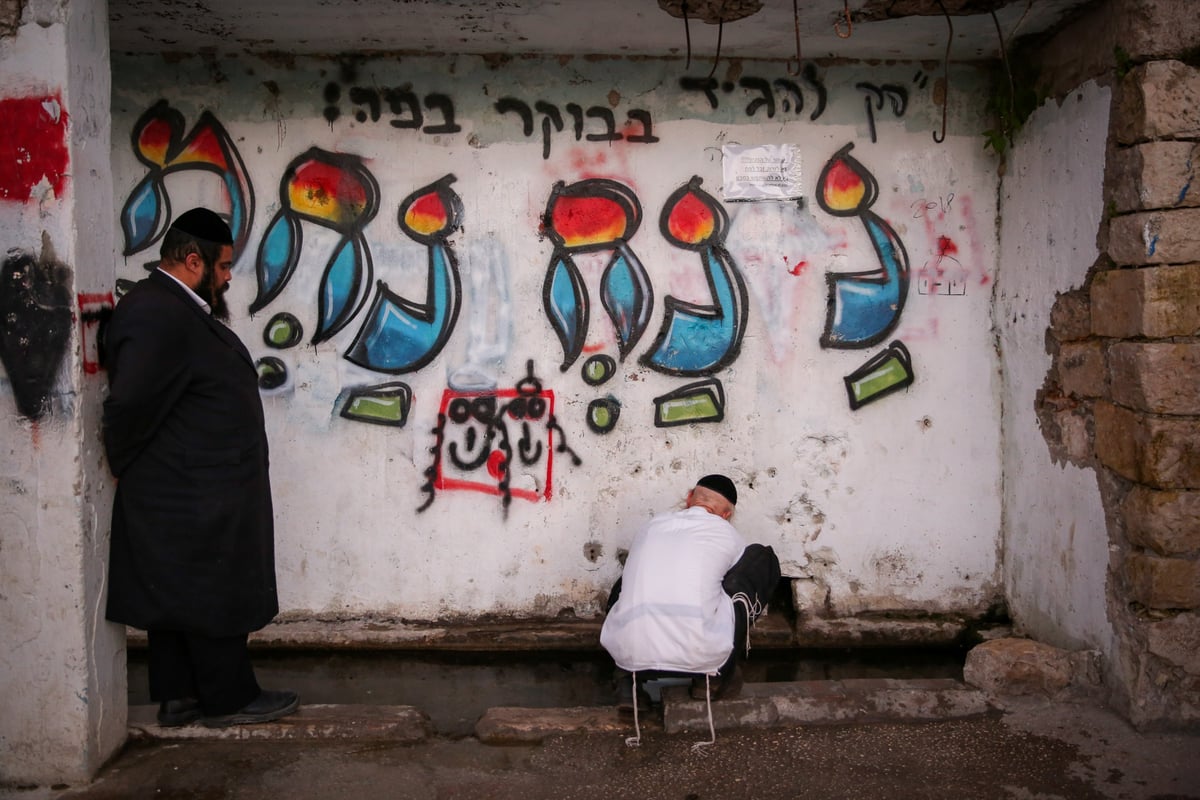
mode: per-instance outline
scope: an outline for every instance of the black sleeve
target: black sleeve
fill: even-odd
[[[616,603],[620,595],[622,583],[622,579],[620,576],[612,587],[605,607],[605,613],[609,612]]]

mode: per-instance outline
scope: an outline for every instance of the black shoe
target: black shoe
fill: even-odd
[[[717,676],[706,680],[703,676],[693,677],[690,692],[691,699],[702,701],[706,699],[706,689],[711,686],[711,700],[715,702],[722,699],[733,699],[739,696],[744,684],[743,678],[740,668],[736,666],[726,677]]]
[[[203,714],[198,700],[191,697],[161,702],[157,714],[157,720],[160,727],[178,727],[190,724],[201,719]]]
[[[291,691],[262,690],[256,699],[234,713],[224,715],[208,716],[203,718],[203,723],[206,727],[219,728],[242,724],[251,724],[272,721],[294,713],[299,705],[298,693]]]
[[[634,696],[632,676],[626,675],[616,680],[615,697],[618,714],[632,716],[634,712]],[[637,702],[640,712],[650,708],[650,698],[646,691],[639,685],[637,689]]]

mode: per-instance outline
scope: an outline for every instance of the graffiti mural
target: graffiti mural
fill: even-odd
[[[269,347],[277,349],[286,349],[296,346],[303,338],[303,326],[295,316],[287,312],[280,312],[272,316],[264,328],[263,335],[263,342]]]
[[[878,186],[873,175],[849,153],[854,144],[847,144],[826,163],[818,179],[816,195],[820,208],[829,214],[840,217],[858,217],[864,225],[879,262],[879,267],[856,272],[827,274],[828,298],[826,325],[820,343],[825,348],[854,349],[870,347],[887,337],[897,325],[906,299],[909,282],[909,262],[904,246],[893,228],[880,217],[869,210],[878,195]]]
[[[391,382],[371,386],[354,388],[343,391],[337,400],[340,407],[340,416],[349,420],[392,427],[402,427],[406,424],[412,401],[412,392],[410,387],[402,382]]]
[[[79,313],[82,364],[85,374],[97,374],[103,367],[100,343],[103,337],[104,328],[111,316],[114,306],[114,299],[111,291],[101,293],[80,293],[77,298]]]
[[[128,256],[148,248],[164,234],[171,220],[171,205],[165,182],[167,177],[176,172],[197,170],[215,173],[220,179],[228,205],[226,217],[234,237],[234,257],[235,263],[246,246],[254,212],[254,195],[245,166],[233,140],[211,112],[204,111],[186,137],[184,116],[162,99],[140,117],[133,127],[132,144],[135,157],[151,170],[131,191],[121,211],[121,222],[125,244],[123,254]],[[151,270],[157,262],[146,265]]]
[[[56,197],[61,197],[70,171],[67,141],[68,116],[62,107],[60,94],[42,96],[0,99],[0,129],[5,133],[0,138],[0,201],[27,202],[38,185],[45,181]]]
[[[512,315],[512,304],[509,292],[509,269],[505,250],[492,232],[473,240],[468,247],[463,272],[466,279],[467,337],[465,359],[451,371],[447,381],[451,388],[461,391],[478,391],[494,389],[498,386],[498,372],[507,356],[513,334]]]
[[[324,268],[318,293],[318,325],[312,339],[313,345],[329,339],[347,325],[365,302],[372,275],[372,262],[369,248],[362,231],[379,209],[379,187],[373,176],[357,156],[330,152],[313,148],[294,159],[285,170],[279,189],[280,208],[269,225],[260,244],[256,265],[258,292],[250,307],[251,314],[264,308],[282,292],[296,269],[303,246],[303,222],[311,222],[340,234],[341,238]]]
[[[806,206],[788,202],[737,203],[731,214],[731,223],[726,242],[747,282],[753,296],[755,312],[763,322],[774,361],[781,366],[791,357],[796,340],[793,335],[803,292],[810,291],[811,284],[806,278],[810,275],[812,262],[817,255],[834,249],[839,240],[825,231]]]
[[[72,316],[71,269],[56,261],[50,242],[44,238],[41,259],[25,252],[11,251],[0,266],[0,360],[7,374],[19,412],[30,419],[39,421],[49,410],[49,402],[61,365],[69,344],[73,322]]]
[[[559,182],[552,190],[543,219],[543,230],[555,245],[543,287],[543,306],[565,354],[559,369],[565,372],[579,357],[586,341],[590,319],[590,302],[587,289],[573,255],[611,250],[612,254],[601,278],[600,288],[601,300],[615,331],[619,354],[622,361],[637,344],[647,327],[653,302],[653,289],[645,269],[628,242],[641,224],[641,206],[633,192],[625,185],[606,179],[589,179],[569,185]]]
[[[461,282],[454,253],[447,240],[462,223],[462,201],[449,185],[457,179],[451,174],[407,196],[399,207],[399,226],[410,237],[428,248],[427,292],[425,302],[419,303],[397,295],[381,280],[377,283],[376,294],[365,321],[345,355],[351,362],[375,371],[396,374],[418,370],[434,359],[445,345],[455,325],[461,305]]]
[[[563,363],[559,367],[564,373],[580,356],[587,338],[590,313],[588,291],[573,254],[613,251],[600,281],[600,299],[616,333],[618,352],[623,361],[646,330],[655,295],[645,268],[628,242],[642,222],[642,207],[628,187],[611,180],[589,178],[566,187],[561,180],[553,187],[541,227],[555,244],[542,288],[542,304],[563,348]]]
[[[656,427],[669,427],[694,423],[715,423],[724,419],[725,411],[725,397],[723,387],[720,381],[714,378],[692,383],[653,399],[655,414],[654,423]]]
[[[868,361],[844,379],[851,410],[856,410],[885,396],[910,386],[915,380],[911,357],[905,345],[900,340],[895,340],[883,351]]]
[[[528,361],[526,376],[511,389],[488,392],[459,392],[448,389],[444,392],[435,429],[434,461],[425,471],[426,481],[421,490],[427,494],[426,502],[417,510],[423,511],[431,505],[438,491],[471,491],[499,496],[506,514],[513,497],[529,501],[550,500],[553,494],[553,465],[555,452],[567,456],[576,467],[583,461],[565,442],[565,434],[554,414],[554,391],[545,390],[533,371],[533,361]],[[514,470],[539,471],[528,485],[513,486]]]
[[[956,256],[958,252],[957,246],[948,236],[938,236],[936,252],[933,259],[926,261],[918,272],[917,291],[922,295],[962,296],[966,294],[966,271],[961,262]]]
[[[641,363],[666,374],[685,376],[707,375],[722,369],[737,357],[745,330],[748,312],[747,291],[743,278],[723,243],[729,217],[716,199],[700,188],[701,178],[693,177],[689,182],[675,191],[665,203],[660,220],[661,233],[673,245],[697,253],[706,279],[711,299],[709,304],[691,303],[669,295],[664,298],[664,318],[659,334],[647,353],[640,359]]]
[[[610,395],[605,397],[595,399],[588,405],[587,422],[589,427],[594,433],[607,434],[614,429],[620,416],[621,404],[615,397]]]

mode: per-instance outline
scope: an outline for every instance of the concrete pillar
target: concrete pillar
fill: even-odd
[[[31,0],[0,3],[0,210],[0,472],[0,660],[0,785],[73,783],[87,780],[124,741],[127,714],[123,629],[103,621],[103,602],[112,484],[103,461],[97,421],[105,380],[95,361],[95,333],[114,281],[115,222],[110,155],[110,72],[106,3],[101,0]]]

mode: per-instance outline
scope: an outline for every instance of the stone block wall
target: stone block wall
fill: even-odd
[[[1120,670],[1131,722],[1147,728],[1200,723],[1200,671],[1195,647],[1200,635],[1200,179],[1200,69],[1176,60],[1152,60],[1134,67],[1119,79],[1114,98],[1107,183],[1109,222],[1100,239],[1107,242],[1107,257],[1094,270],[1085,299],[1065,300],[1061,330],[1073,340],[1060,345],[1055,365],[1062,394],[1092,403],[1094,454],[1110,514],[1114,558],[1110,578],[1110,608],[1120,643]],[[1071,324],[1070,303],[1085,304],[1091,329],[1083,336],[1082,324]]]

